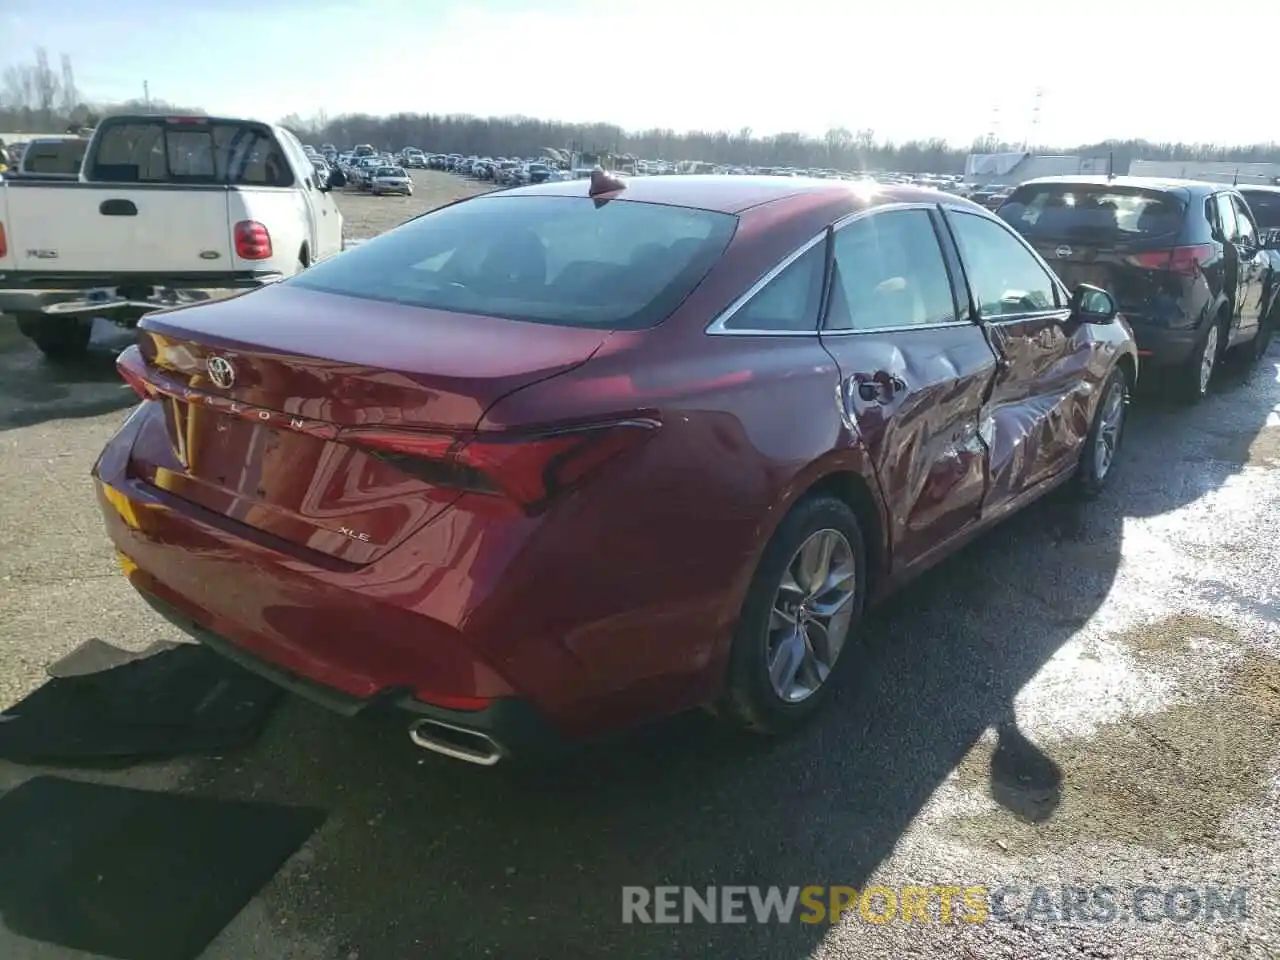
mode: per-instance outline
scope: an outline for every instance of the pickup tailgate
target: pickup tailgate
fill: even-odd
[[[231,228],[228,219],[228,190],[223,186],[189,185],[125,185],[11,181],[4,185],[6,231],[13,239],[8,268],[21,271],[97,273],[198,273],[232,269]]]

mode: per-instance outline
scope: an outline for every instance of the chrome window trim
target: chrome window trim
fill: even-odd
[[[1049,317],[1066,311],[1069,317],[1071,296],[1065,285],[1048,263],[1023,235],[993,213],[984,209],[979,211],[944,202],[940,204],[945,216],[953,213],[971,216],[992,221],[1013,237],[1047,273],[1051,282],[1062,299],[1062,304],[1045,310],[995,317],[983,317],[980,312],[981,304],[975,303],[974,308],[978,310],[977,323],[999,323]],[[965,267],[963,255],[958,240],[955,240],[956,252],[963,268]],[[972,295],[972,290],[966,273],[965,281]]]
[[[822,328],[822,337],[841,337],[863,335],[876,335],[883,336],[887,334],[964,327],[978,327],[977,323],[971,318],[958,318],[953,320],[922,324],[838,330]],[[852,213],[835,222],[832,227],[833,234],[853,223],[882,212],[921,210],[931,212],[939,209],[940,204],[929,202],[903,202],[883,205]],[[946,261],[941,238],[936,236],[937,228],[931,219],[930,225],[934,230],[940,258],[946,271]],[[948,289],[950,293],[951,281],[948,275]],[[825,313],[821,319],[825,322]]]
[[[738,336],[805,337],[817,337],[819,332],[818,325],[820,317],[815,319],[814,330],[798,331],[740,328],[727,329],[726,325],[731,319],[770,283],[789,267],[819,244],[825,242],[829,227],[825,227],[817,234],[798,247],[767,272],[717,316],[705,329],[705,333],[711,335]]]

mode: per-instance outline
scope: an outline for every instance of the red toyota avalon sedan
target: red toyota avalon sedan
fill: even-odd
[[[118,367],[143,400],[102,453],[94,472],[108,530],[135,589],[187,633],[285,686],[350,715],[374,707],[400,710],[416,744],[486,766],[702,704],[761,733],[783,732],[819,709],[842,670],[856,669],[857,627],[864,607],[1006,515],[1066,482],[1095,495],[1111,474],[1138,365],[1131,333],[1106,292],[1083,285],[1070,293],[1019,235],[974,202],[910,187],[870,189],[832,180],[699,176],[556,182],[480,196],[433,211],[289,280],[237,298],[148,315]]]

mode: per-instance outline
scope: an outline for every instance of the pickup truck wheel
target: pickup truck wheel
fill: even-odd
[[[92,329],[92,320],[74,317],[33,314],[18,314],[17,324],[20,331],[32,341],[49,361],[64,362],[82,357],[87,351]]]

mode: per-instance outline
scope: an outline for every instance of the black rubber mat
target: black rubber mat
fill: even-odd
[[[0,758],[23,763],[64,764],[150,758],[192,753],[215,753],[245,745],[256,739],[282,692],[279,688],[200,645],[184,644],[98,672],[53,678],[0,716]]]
[[[26,782],[0,798],[0,913],[8,930],[26,938],[124,960],[194,960],[322,823],[325,815],[319,810],[127,789],[43,776]]]

